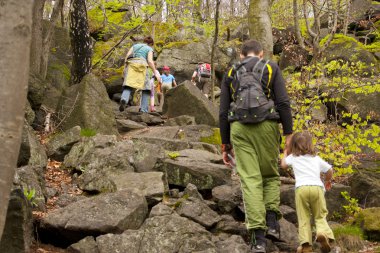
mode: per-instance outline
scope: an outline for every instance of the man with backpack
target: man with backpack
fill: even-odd
[[[220,116],[220,126],[222,141],[223,160],[226,165],[232,167],[236,155],[237,171],[240,177],[246,216],[246,226],[250,234],[252,252],[266,252],[266,242],[265,237],[275,240],[279,240],[280,234],[278,220],[281,216],[279,209],[280,199],[280,179],[278,169],[278,162],[281,136],[279,131],[278,120],[282,125],[287,143],[292,132],[292,120],[290,104],[283,77],[277,64],[263,59],[263,49],[259,42],[252,40],[243,43],[240,55],[242,62],[232,67],[225,76],[221,89]]]
[[[206,97],[209,97],[211,90],[212,83],[211,82],[211,65],[208,63],[199,62],[201,63],[198,63],[197,67],[193,73],[191,81],[199,88]]]

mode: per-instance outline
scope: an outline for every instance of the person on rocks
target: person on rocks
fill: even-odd
[[[326,253],[330,252],[331,248],[329,241],[334,241],[334,236],[332,231],[327,222],[326,217],[328,213],[324,194],[324,190],[331,190],[331,180],[333,175],[332,166],[318,156],[317,156],[313,146],[312,137],[309,132],[304,131],[294,134],[291,139],[288,148],[284,150],[284,157],[281,162],[281,166],[284,170],[291,166],[294,172],[296,182],[295,186],[296,188],[295,195],[297,216],[299,229],[299,239],[300,245],[297,250],[297,253],[313,252],[312,245],[312,230],[310,220],[312,215],[315,222],[316,230],[316,241],[320,243],[322,252]],[[321,173],[325,173],[325,179],[323,183],[320,177]]]
[[[208,63],[199,62],[201,63],[198,63],[197,67],[194,71],[192,77],[191,82],[198,87],[207,98],[209,97],[211,90],[212,85],[211,78],[211,65]]]
[[[160,75],[157,75],[156,68],[153,59],[153,51],[152,47],[154,43],[153,39],[149,36],[145,37],[143,43],[139,43],[132,46],[129,50],[126,56],[125,60],[125,64],[123,88],[119,109],[120,111],[124,111],[125,107],[129,100],[130,96],[133,91],[137,89],[142,90],[141,105],[140,111],[144,112],[148,112],[149,106],[150,90],[150,75],[147,71],[147,67],[149,66],[156,78],[160,80]]]
[[[156,86],[162,87],[161,86],[161,77],[158,81],[156,77],[156,76],[160,76],[160,74],[157,69],[155,75],[152,76],[150,80],[150,110],[151,112],[155,112],[156,111],[155,106],[155,94]]]
[[[168,66],[164,66],[162,70],[163,70],[163,74],[161,76],[161,81],[162,79],[161,86],[161,93],[160,104],[160,108],[162,108],[164,102],[164,98],[167,91],[177,86],[177,84],[173,75],[171,74],[170,73],[170,69]]]
[[[234,65],[225,75],[221,87],[221,95],[219,119],[222,142],[222,154],[224,163],[228,166],[232,166],[236,156],[236,164],[237,172],[240,177],[246,216],[246,226],[251,237],[250,245],[253,252],[266,252],[266,237],[277,241],[280,236],[278,219],[282,216],[279,210],[280,198],[280,178],[278,168],[278,163],[281,137],[278,122],[281,122],[287,144],[292,133],[292,118],[289,98],[285,87],[285,83],[278,65],[272,62],[263,59],[263,49],[260,43],[254,40],[248,40],[241,47],[241,63]]]

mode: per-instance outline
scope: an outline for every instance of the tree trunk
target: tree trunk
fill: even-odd
[[[4,1],[0,1],[0,32],[1,36],[0,43],[0,77],[0,144],[0,154],[0,193],[0,239],[4,228],[10,192],[12,185],[13,179],[18,157],[21,139],[21,135],[24,118],[24,107],[26,99],[29,71],[30,50],[32,29],[32,7],[33,1],[17,0],[8,0]]]
[[[71,43],[73,51],[73,58],[71,72],[71,83],[74,84],[80,83],[80,82],[85,75],[90,72],[91,68],[92,45],[92,41],[89,33],[89,29],[87,20],[87,16],[86,5],[85,0],[72,0],[72,7],[70,13],[70,31]]]
[[[33,18],[32,35],[32,39],[30,53],[30,69],[31,73],[38,74],[40,73],[41,59],[43,44],[43,27],[42,23],[43,17],[43,13],[45,4],[45,0],[35,0],[33,6]]]
[[[47,27],[45,33],[43,40],[43,47],[41,56],[40,73],[42,78],[45,79],[47,74],[49,56],[51,43],[54,35],[54,28],[59,17],[61,11],[60,7],[62,9],[64,0],[56,0],[50,20],[50,22]]]
[[[343,27],[343,31],[344,35],[347,35],[348,26],[350,17],[351,4],[351,0],[347,0],[346,3],[346,11],[344,21]]]
[[[270,9],[270,4],[269,0],[251,0],[250,2],[249,9],[248,18],[250,37],[258,41],[262,44],[264,50],[264,54],[265,58],[270,59],[273,55],[273,39],[272,32],[271,21],[269,13]]]
[[[234,3],[235,1],[234,0],[230,0],[230,16],[233,17],[235,16],[235,7]]]
[[[299,21],[299,16],[298,5],[297,0],[293,0],[293,7],[294,23],[296,35],[297,40],[299,44],[302,48],[305,48],[304,41],[300,30]]]
[[[215,84],[215,66],[214,61],[216,48],[217,46],[217,42],[219,30],[219,9],[221,0],[216,0],[215,20],[215,31],[212,48],[211,57],[212,78],[211,95],[212,102],[214,102],[215,100],[214,90]]]

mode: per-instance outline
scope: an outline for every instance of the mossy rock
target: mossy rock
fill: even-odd
[[[360,225],[365,233],[365,234],[369,240],[378,241],[380,241],[380,207],[375,207],[373,208],[363,209],[358,215],[355,221],[357,223],[356,224]]]
[[[222,143],[221,139],[220,130],[219,128],[213,128],[213,134],[209,136],[205,136],[200,138],[200,141],[206,143],[216,145],[221,145]]]
[[[322,57],[326,59],[329,62],[335,60],[341,60],[349,62],[360,62],[365,64],[366,66],[361,73],[362,76],[370,76],[379,73],[379,65],[376,59],[372,53],[366,49],[366,47],[354,38],[340,34],[337,34],[332,41],[326,50],[323,52]],[[320,43],[322,46],[328,38],[326,36]]]
[[[362,229],[358,226],[354,226],[350,224],[341,225],[339,224],[334,224],[330,227],[333,231],[335,238],[335,244],[341,248],[343,252],[357,252],[363,248],[364,244],[364,234]]]

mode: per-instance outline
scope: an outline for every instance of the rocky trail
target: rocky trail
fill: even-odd
[[[37,240],[33,245],[30,252],[62,252],[95,253],[126,252],[130,253],[159,252],[250,252],[247,242],[247,234],[244,223],[244,211],[239,179],[232,171],[223,165],[220,150],[220,137],[216,126],[217,110],[193,85],[184,83],[181,87],[171,90],[166,103],[173,108],[191,102],[191,107],[182,106],[181,115],[172,115],[169,109],[163,117],[160,113],[138,113],[138,107],[130,107],[123,113],[118,112],[118,104],[108,101],[109,108],[116,115],[111,129],[104,130],[110,134],[94,133],[77,126],[43,139],[42,144],[30,129],[23,145],[29,150],[29,156],[23,162],[25,166],[18,167],[14,184],[35,193],[28,201],[19,189],[12,192],[12,198],[29,203],[20,210],[18,206],[10,205],[9,218],[13,225],[7,235],[15,240],[6,243],[26,245],[32,240],[30,230]],[[268,241],[270,252],[294,252],[298,244],[294,195],[294,180],[283,175],[281,190],[281,210],[284,217],[280,220],[281,232],[281,242]],[[326,196],[331,219],[345,215],[342,207],[346,200],[341,196],[342,191],[352,191],[356,180],[361,180],[359,175],[349,186],[337,183]],[[342,244],[339,240],[334,252],[349,252],[341,249],[372,253],[375,245],[360,240],[348,246]],[[379,200],[379,195],[369,193],[366,197],[367,203],[376,206]],[[29,218],[33,206],[33,225]],[[337,223],[332,223],[333,228],[341,226]],[[15,239],[15,231],[22,232]]]

